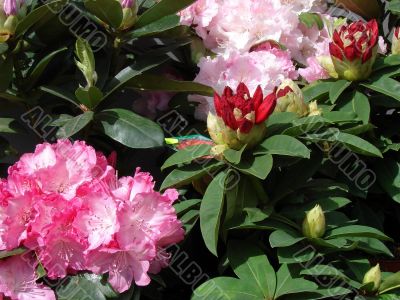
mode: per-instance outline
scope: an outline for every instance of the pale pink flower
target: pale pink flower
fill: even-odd
[[[307,66],[308,67],[299,69],[299,73],[306,81],[310,83],[316,81],[316,80],[325,79],[329,78],[329,74],[327,72],[320,64],[316,57],[311,57],[307,59]]]
[[[139,286],[147,286],[150,282],[150,278],[147,274],[150,265],[149,261],[145,260],[140,261],[137,256],[137,252],[133,250],[123,250],[119,249],[118,245],[110,245],[110,247],[92,251],[88,256],[88,269],[95,273],[100,274],[109,273],[109,281],[112,287],[117,291],[121,293],[129,289],[134,281]]]
[[[92,250],[98,248],[99,246],[108,244],[113,238],[114,233],[118,231],[119,225],[117,219],[117,206],[114,200],[111,196],[104,193],[93,193],[86,196],[82,199],[83,204],[76,216],[74,220],[73,225],[83,237],[88,239],[89,246],[87,250]]]
[[[4,296],[12,299],[13,300],[55,300],[56,298],[54,293],[50,288],[36,282],[37,277],[35,269],[36,265],[35,261],[26,255],[22,256],[13,256],[4,260],[0,260],[0,299]]]
[[[234,89],[241,82],[245,83],[249,89],[250,93],[254,93],[257,87],[261,84],[264,94],[268,94],[286,78],[296,79],[298,75],[290,58],[290,53],[279,49],[273,49],[268,51],[256,51],[242,54],[238,51],[234,51],[221,55],[216,56],[215,58],[207,57],[200,60],[199,65],[200,71],[194,81],[210,86],[218,93],[222,93],[226,85]],[[200,106],[196,111],[196,118],[205,120],[209,111],[213,111],[213,99],[209,97],[195,95],[190,97],[190,101],[199,102]]]

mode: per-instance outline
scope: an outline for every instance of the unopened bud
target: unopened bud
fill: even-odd
[[[369,270],[364,276],[363,280],[363,284],[366,284],[373,283],[373,286],[371,291],[374,292],[378,290],[380,286],[381,282],[381,273],[380,266],[378,263],[377,265]]]
[[[309,238],[321,238],[325,234],[326,226],[325,216],[323,211],[320,205],[316,205],[313,209],[308,212],[307,213],[302,226],[304,236],[308,237]]]

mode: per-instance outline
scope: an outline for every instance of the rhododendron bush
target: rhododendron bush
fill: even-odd
[[[397,126],[400,122],[400,0],[55,0],[41,1],[0,0],[0,300],[104,300],[108,299],[135,300],[189,299],[194,300],[308,300],[325,299],[386,300],[400,299],[400,134]]]

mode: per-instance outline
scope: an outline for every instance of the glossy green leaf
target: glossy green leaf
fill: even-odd
[[[254,289],[259,291],[263,294],[263,299],[272,299],[275,293],[276,283],[276,274],[271,264],[269,263],[268,258],[259,248],[251,244],[247,241],[241,241],[237,240],[235,241],[231,241],[228,245],[228,256],[229,262],[236,275],[243,281],[254,286]],[[245,242],[246,247],[242,247]]]
[[[165,179],[160,189],[163,190],[167,188],[174,187],[178,187],[183,186],[190,183],[194,180],[202,177],[206,175],[212,175],[217,169],[221,168],[224,164],[215,160],[202,164],[194,164],[190,165],[177,169],[173,170]]]
[[[64,47],[49,54],[39,61],[36,65],[32,67],[30,72],[28,75],[28,83],[30,88],[31,88],[35,85],[42,75],[46,68],[50,63],[58,54],[67,50],[68,48]]]
[[[375,146],[363,139],[354,135],[349,134],[341,132],[339,132],[336,136],[336,140],[354,152],[364,155],[369,156],[382,157],[382,153]]]
[[[384,76],[383,76],[371,83],[367,83],[361,84],[364,86],[370,89],[375,91],[393,98],[397,100],[398,101],[400,101],[400,83],[397,81],[391,78]]]
[[[271,235],[270,234],[269,240],[271,247],[274,248],[286,247],[291,246],[305,239],[305,237],[294,231],[275,230]]]
[[[140,38],[138,37],[153,35],[179,26],[180,22],[179,23],[180,20],[178,15],[172,14],[174,15],[169,15],[149,24],[138,29],[134,30],[127,35],[127,37],[132,38]]]
[[[19,133],[23,131],[23,129],[22,127],[15,119],[11,118],[0,118],[0,133]]]
[[[72,136],[80,131],[84,128],[93,120],[94,113],[92,111],[88,111],[67,121],[67,122],[60,127],[56,134],[58,138],[68,138]]]
[[[276,299],[284,295],[301,293],[304,292],[311,292],[318,289],[318,285],[313,282],[300,278],[293,278],[288,268],[288,264],[283,264],[280,268],[277,273],[277,286],[275,294],[274,299]]]
[[[22,254],[28,251],[24,248],[16,248],[16,249],[9,251],[3,250],[5,251],[0,251],[0,259],[2,259],[13,256]]]
[[[94,109],[102,100],[103,98],[103,94],[98,88],[94,86],[89,86],[91,87],[85,88],[80,87],[75,91],[75,95],[79,102],[86,106],[86,107],[90,109]]]
[[[305,145],[295,138],[285,135],[275,135],[265,140],[265,141],[260,144],[260,147],[256,150],[256,154],[264,151],[271,154],[291,156],[297,157],[308,158],[310,157],[310,151]]]
[[[68,1],[64,0],[60,1],[52,1],[46,2],[46,5],[40,6],[32,11],[18,23],[15,32],[15,38],[18,38],[26,32],[33,26],[44,19],[53,17],[55,12],[60,12]]]
[[[392,239],[380,231],[372,227],[365,226],[361,225],[349,225],[347,226],[339,227],[331,230],[331,231],[327,233],[325,237],[326,239],[330,239],[344,237],[368,237],[386,241],[391,241]]]
[[[392,291],[396,289],[400,289],[400,272],[395,273],[385,278],[381,284],[380,288],[379,289],[379,293],[382,294]]]
[[[209,185],[205,193],[201,203],[200,210],[200,227],[204,242],[206,246],[210,252],[217,256],[217,247],[219,236],[219,231],[221,219],[223,211],[225,194],[225,184],[227,177],[228,172],[224,171],[217,174]]]
[[[363,122],[363,124],[367,124],[369,123],[370,111],[370,106],[368,98],[363,94],[357,91],[356,91],[354,97],[352,101],[353,108],[356,113],[358,116]]]
[[[161,168],[161,170],[163,170],[169,167],[176,165],[188,163],[196,159],[209,155],[211,149],[211,145],[205,144],[199,144],[201,145],[190,146],[178,151],[168,158],[165,162]]]
[[[153,68],[159,65],[168,60],[168,57],[152,57],[150,58],[142,58],[131,65],[125,68],[116,75],[108,84],[105,89],[105,98],[109,96],[110,94],[136,76],[140,75],[144,72]]]
[[[109,25],[114,28],[118,28],[121,24],[123,19],[123,14],[122,7],[119,1],[115,0],[86,0],[84,4],[88,11],[90,12],[98,18]]]
[[[379,183],[386,193],[396,202],[400,203],[400,163],[390,158],[386,158],[386,159],[377,163],[374,170],[377,175],[377,179]]]
[[[212,88],[195,82],[189,81],[183,81],[175,80],[164,77],[158,75],[148,74],[143,74],[136,77],[128,81],[126,86],[129,87],[141,90],[158,91],[176,92],[177,93],[181,92],[188,93],[198,94],[208,96],[212,96],[214,92]]]
[[[240,163],[233,167],[246,174],[254,176],[261,179],[266,179],[268,175],[272,169],[273,165],[273,159],[271,154],[267,153],[267,154],[260,155],[243,158]]]
[[[329,91],[329,96],[331,103],[336,103],[336,102],[341,95],[351,84],[352,83],[346,80],[338,80],[332,83]]]
[[[170,15],[174,14],[178,12],[188,6],[192,4],[195,0],[183,0],[179,1],[173,0],[162,0],[143,13],[139,18],[136,24],[135,23],[135,28],[143,27],[164,17]]]
[[[248,283],[238,279],[229,277],[217,277],[219,278],[212,279],[204,283],[197,288],[193,293],[191,300],[209,300],[213,299],[217,300],[262,300],[262,295],[250,285]]]
[[[105,134],[124,145],[133,148],[153,148],[162,146],[164,142],[164,134],[160,127],[154,122],[125,109],[109,109],[98,113],[95,117],[101,124]]]

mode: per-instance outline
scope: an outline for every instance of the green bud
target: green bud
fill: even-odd
[[[375,292],[379,289],[381,282],[381,273],[380,266],[378,263],[377,265],[369,270],[364,276],[363,281],[362,283],[365,284],[373,283],[373,287],[371,291],[374,292]]]
[[[136,5],[134,5],[130,8],[123,8],[123,19],[119,29],[124,30],[130,29],[136,23],[138,18],[137,15],[137,9]]]
[[[303,93],[297,84],[289,79],[285,79],[282,83],[278,88],[277,93],[277,104],[274,111],[277,112],[291,112],[296,113],[300,117],[304,116],[308,114],[308,108],[304,101]]]
[[[324,235],[326,228],[325,216],[323,211],[320,205],[316,205],[313,209],[308,212],[307,213],[302,226],[304,236],[308,238],[320,238]]]
[[[251,130],[247,133],[240,132],[240,130],[234,130],[230,128],[224,123],[223,119],[211,113],[209,113],[207,120],[207,125],[209,133],[214,142],[218,145],[220,145],[220,147],[215,148],[215,152],[219,152],[222,153],[226,148],[230,148],[236,150],[240,150],[245,144],[249,148],[253,147],[258,144],[265,136],[266,132],[266,128],[264,124],[254,125]]]
[[[308,106],[309,111],[308,116],[320,116],[322,114],[322,110],[318,108],[318,105],[316,100],[311,102],[310,102]]]
[[[399,41],[400,35],[400,27],[396,27],[394,31],[392,41],[392,46],[391,48],[392,54],[399,55],[400,53],[400,39]]]

